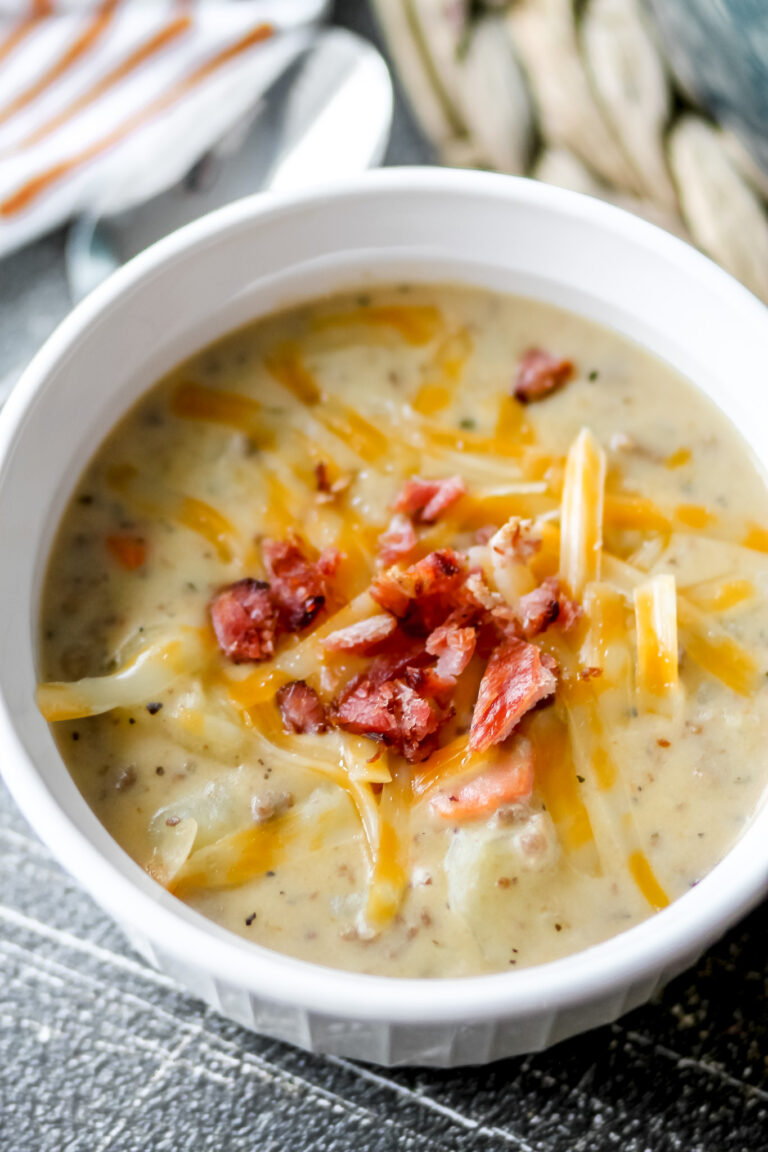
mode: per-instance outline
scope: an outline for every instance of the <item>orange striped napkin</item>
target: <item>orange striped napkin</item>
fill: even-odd
[[[314,24],[324,15],[328,0],[0,0],[0,256],[83,210],[116,211],[142,201],[180,180],[195,161],[249,111],[274,80],[309,42]]]

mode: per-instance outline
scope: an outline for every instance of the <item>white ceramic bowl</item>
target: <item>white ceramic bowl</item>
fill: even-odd
[[[84,465],[103,437],[143,390],[182,358],[250,318],[333,289],[403,278],[467,282],[547,300],[604,323],[652,349],[695,381],[731,418],[760,462],[768,462],[765,375],[768,358],[768,312],[731,278],[687,245],[603,203],[527,181],[466,171],[388,170],[304,195],[252,198],[223,209],[162,241],[121,270],[75,310],[37,356],[0,417],[0,740],[4,777],[27,818],[61,862],[120,923],[141,954],[224,1013],[247,1026],[307,1048],[381,1063],[472,1064],[535,1049],[613,1019],[647,999],[658,986],[685,967],[762,896],[768,877],[768,812],[764,807],[726,859],[672,907],[601,945],[553,963],[512,973],[442,981],[399,980],[338,972],[288,958],[238,939],[192,912],[149,879],[110,838],[80,797],[34,704],[38,602],[46,557],[60,516]]]

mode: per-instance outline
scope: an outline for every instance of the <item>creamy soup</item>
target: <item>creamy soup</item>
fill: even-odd
[[[392,976],[445,977],[521,968],[586,948],[640,922],[683,894],[723,857],[758,808],[768,769],[768,502],[763,476],[724,416],[669,367],[612,332],[546,305],[473,289],[401,285],[313,303],[254,323],[194,356],[149,390],[104,442],[77,485],[52,550],[42,602],[39,704],[79,789],[104,826],[131,857],[187,905],[250,941],[325,965]]]

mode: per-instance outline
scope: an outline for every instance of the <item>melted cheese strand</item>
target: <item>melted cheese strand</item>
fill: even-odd
[[[637,849],[629,854],[629,870],[638,888],[654,911],[659,911],[671,904],[669,897],[658,881],[645,854]]]
[[[170,883],[169,890],[182,898],[191,891],[227,889],[240,886],[262,876],[279,865],[296,862],[350,838],[350,828],[335,805],[319,809],[310,799],[296,808],[260,824],[233,832],[192,853]]]
[[[720,680],[738,694],[748,696],[754,691],[757,675],[757,666],[752,655],[737,642],[732,636],[697,608],[685,597],[677,593],[677,612],[680,634],[686,654],[707,673]],[[608,578],[631,598],[634,594],[634,588],[647,580],[647,574],[639,571],[617,558],[604,553],[604,565]]]
[[[555,826],[561,847],[578,870],[594,876],[600,871],[592,827],[587,809],[583,802],[571,751],[568,728],[553,708],[541,710],[532,716],[526,728],[526,734],[531,741],[534,753],[535,787],[541,795]]]
[[[473,339],[465,327],[448,334],[422,369],[422,381],[412,403],[413,409],[422,415],[431,416],[449,406],[454,399],[456,390],[460,382],[467,362],[473,350]]]
[[[652,532],[671,532],[671,521],[651,499],[633,494],[618,494],[606,493],[604,512],[606,528]]]
[[[74,682],[50,682],[41,684],[37,690],[37,707],[48,722],[71,720],[102,714],[117,708],[135,707],[155,698],[166,690],[181,676],[192,676],[200,669],[207,654],[207,648],[200,630],[192,628],[181,628],[173,635],[154,640],[118,671],[105,676],[85,678]]]
[[[579,601],[588,582],[599,580],[600,572],[602,541],[604,485],[606,467],[605,454],[588,430],[584,427],[571,446],[567,458],[561,510],[560,575],[566,590]]]
[[[633,593],[637,642],[637,682],[639,697],[646,709],[653,711],[672,701],[679,688],[677,608],[676,585],[674,575],[662,574],[636,587]]]
[[[439,335],[443,325],[442,313],[438,308],[430,305],[383,305],[315,315],[312,319],[312,326],[315,331],[337,328],[391,328],[411,346],[420,346],[429,343]]]
[[[174,521],[200,536],[215,549],[220,560],[227,565],[236,559],[242,564],[243,545],[234,526],[224,515],[211,505],[197,498],[163,489],[157,484],[145,480],[132,465],[117,465],[111,469],[107,478],[110,487],[145,516]]]
[[[757,593],[754,583],[745,579],[734,578],[726,580],[716,579],[700,582],[685,588],[685,595],[696,607],[706,612],[726,612],[753,599]]]
[[[456,737],[431,755],[423,766],[411,774],[411,787],[415,798],[420,799],[427,797],[433,790],[470,771],[476,758],[469,750],[469,734],[465,733]]]
[[[379,804],[379,821],[378,838],[371,871],[369,889],[365,912],[365,919],[370,928],[379,931],[391,922],[400,907],[408,882],[409,870],[409,831],[410,815],[407,801],[408,789],[408,778],[401,769],[393,778],[391,783],[384,785]]]

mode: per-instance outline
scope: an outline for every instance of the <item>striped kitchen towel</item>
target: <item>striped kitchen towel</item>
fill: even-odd
[[[261,95],[309,42],[314,24],[324,15],[328,0],[0,0],[0,257],[85,209],[114,212],[145,200],[181,179],[196,160],[257,104]]]

